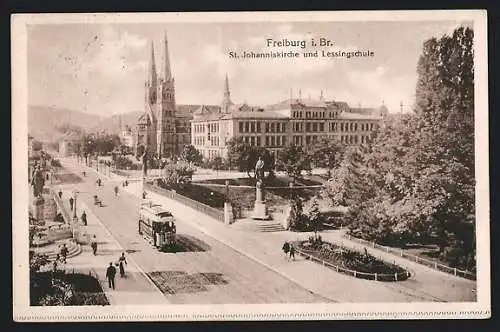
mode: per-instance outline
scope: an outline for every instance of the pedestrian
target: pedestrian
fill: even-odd
[[[86,172],[84,171],[82,171],[83,177],[86,177]]]
[[[116,268],[114,267],[112,262],[110,262],[106,272],[106,276],[108,280],[108,282],[109,288],[113,288],[114,291],[115,287],[115,282]]]
[[[295,260],[295,249],[293,245],[294,244],[290,244],[290,250],[289,248],[290,254],[290,259],[294,258],[292,259]]]
[[[125,187],[129,186],[128,185],[128,180],[125,180]]]
[[[91,242],[91,246],[93,253],[94,257],[96,255],[97,251],[97,244],[96,235],[94,235],[92,240]]]
[[[100,187],[102,182],[100,178],[98,178],[97,181],[98,187]]]
[[[282,249],[284,253],[284,258],[286,259],[288,255],[290,249],[290,245],[287,240],[286,242],[285,240],[285,244],[284,242]]]
[[[62,246],[61,250],[60,248],[60,253],[62,258],[62,262],[65,264],[66,264],[67,256],[69,250],[68,249],[66,246],[65,242]]]
[[[73,210],[73,205],[74,201],[73,197],[70,197],[69,200],[70,208],[72,212]]]
[[[85,226],[87,226],[87,216],[85,212],[84,210],[81,216],[82,221]]]
[[[125,275],[124,264],[128,266],[125,255],[123,252],[122,254],[119,258],[119,264],[120,276],[123,278]]]
[[[145,190],[142,195],[142,198],[145,199],[146,199],[147,192],[146,194]]]
[[[119,189],[118,186],[115,186],[114,188],[115,196],[119,195],[118,194]]]
[[[60,189],[58,193],[59,198],[62,198],[62,192]]]

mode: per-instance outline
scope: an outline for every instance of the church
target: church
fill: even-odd
[[[145,148],[146,148],[149,155],[158,158],[168,158],[179,154],[183,146],[190,143],[189,123],[190,119],[189,112],[182,112],[178,114],[175,99],[175,80],[172,74],[169,57],[167,37],[165,33],[164,44],[164,54],[161,63],[161,69],[158,73],[155,58],[154,42],[151,43],[151,56],[148,67],[148,76],[144,86],[145,92],[144,100],[145,110],[138,120],[135,141],[135,152],[141,155]]]

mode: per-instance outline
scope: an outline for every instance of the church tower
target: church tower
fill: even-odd
[[[229,113],[232,106],[233,106],[233,102],[231,101],[230,94],[228,76],[226,72],[224,87],[224,97],[221,105],[222,113]]]
[[[171,71],[167,36],[165,32],[164,43],[164,56],[162,64],[162,76],[159,81],[158,92],[158,102],[157,145],[157,154],[159,158],[173,156],[176,152],[176,125],[175,121],[176,117],[175,86],[175,81]]]
[[[145,83],[145,117],[143,117],[145,134],[143,134],[142,145],[148,148],[148,152],[151,153],[155,152],[157,139],[156,135],[157,117],[158,87],[158,80],[155,59],[154,45],[152,41],[151,46],[151,57],[148,66],[148,78]]]

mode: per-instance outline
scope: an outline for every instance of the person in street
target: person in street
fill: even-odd
[[[86,177],[86,173],[87,172],[83,171],[82,172],[83,177]]]
[[[290,249],[290,245],[289,245],[288,241],[284,241],[286,242],[284,243],[282,249],[284,253],[284,258],[286,259],[288,255]]]
[[[118,186],[115,186],[114,188],[115,196],[119,195],[118,194],[119,189]]]
[[[58,270],[58,262],[60,258],[58,253],[56,257],[56,258],[53,263],[53,272],[57,272]]]
[[[81,219],[84,225],[87,226],[87,216],[85,212],[84,210],[81,216]]]
[[[295,249],[293,245],[294,244],[290,244],[290,250],[289,248],[290,255],[289,257],[291,257],[289,258],[295,260]]]
[[[73,210],[73,205],[74,201],[73,197],[70,197],[69,200],[70,208],[72,212]]]
[[[128,185],[128,180],[125,180],[125,184],[124,182],[126,188]]]
[[[69,250],[68,249],[65,243],[64,243],[61,248],[60,250],[60,254],[62,258],[62,262],[65,264],[66,264],[67,256]]]
[[[98,187],[100,187],[102,182],[100,178],[99,179],[98,177],[97,182]]]
[[[63,194],[61,190],[59,190],[58,194],[59,198],[62,198],[62,194]]]
[[[122,253],[122,254],[119,258],[119,266],[120,276],[123,278],[125,275],[124,265],[128,265],[127,264],[126,258],[124,253]]]
[[[114,267],[112,262],[110,262],[106,272],[106,276],[108,280],[109,289],[110,288],[115,289],[115,282],[116,268]]]
[[[146,199],[147,192],[146,194],[145,190],[142,195],[142,198],[145,199]]]
[[[94,235],[91,242],[91,246],[93,253],[94,256],[96,256],[97,252],[97,244],[96,235]]]

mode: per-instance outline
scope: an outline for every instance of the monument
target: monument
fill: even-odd
[[[260,156],[255,166],[256,188],[256,199],[254,204],[254,208],[253,212],[252,219],[261,220],[266,220],[270,219],[267,213],[267,209],[265,204],[264,187],[264,182],[263,184],[264,176],[264,162]]]
[[[42,195],[44,184],[45,182],[43,172],[38,165],[33,171],[31,184],[33,187],[33,199],[32,204],[34,219],[36,219],[37,223],[41,225],[45,224],[44,205],[45,202]]]

